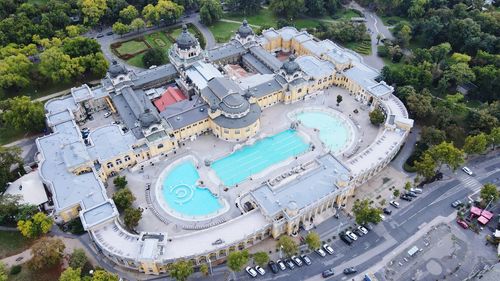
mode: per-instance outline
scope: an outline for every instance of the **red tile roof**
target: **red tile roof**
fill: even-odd
[[[168,87],[166,91],[163,93],[161,97],[155,100],[154,99],[154,104],[157,109],[161,112],[165,110],[166,107],[173,104],[186,99],[186,97],[179,88],[175,87]]]

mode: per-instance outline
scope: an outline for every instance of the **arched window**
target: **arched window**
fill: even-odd
[[[130,156],[126,155],[124,158],[125,162],[130,161],[131,157],[130,159]]]
[[[112,162],[108,162],[107,164],[107,168],[112,168],[113,167],[113,163]]]
[[[118,165],[122,164],[122,160],[121,159],[117,159],[115,162],[117,166]]]

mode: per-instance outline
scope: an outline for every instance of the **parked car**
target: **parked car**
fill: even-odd
[[[287,266],[290,270],[293,270],[295,267],[294,263],[289,259],[288,259],[286,260],[285,261],[285,262]]]
[[[362,232],[364,233],[362,234],[367,234],[369,232],[367,228],[366,230],[366,228],[362,226],[358,226],[357,228]]]
[[[413,200],[412,197],[410,197],[406,195],[404,195],[404,194],[400,196],[400,199],[411,202]]]
[[[363,232],[358,229],[355,229],[354,228],[353,233],[359,237],[363,236],[365,234]]]
[[[383,208],[383,213],[389,215],[393,214],[392,213],[392,211],[387,208]]]
[[[291,259],[298,267],[300,267],[304,264],[303,263],[298,257],[294,256],[292,256]]]
[[[419,188],[411,188],[410,191],[415,193],[418,194],[422,194],[423,192],[423,190]]]
[[[327,278],[333,276],[334,274],[334,269],[332,268],[330,269],[328,269],[322,272],[322,276],[323,278]]]
[[[265,270],[261,267],[259,266],[255,266],[255,270],[261,275],[264,275],[265,274]]]
[[[273,273],[276,274],[279,272],[279,268],[277,264],[278,263],[276,263],[273,261],[269,261],[268,264],[268,266]]]
[[[255,278],[257,275],[257,273],[254,268],[253,268],[249,266],[248,265],[245,269],[246,272],[251,276]]]
[[[461,200],[457,200],[453,202],[452,201],[451,205],[453,208],[457,208],[461,206],[462,206],[462,204]]]
[[[307,255],[303,254],[300,256],[302,260],[303,260],[306,265],[311,265],[312,263],[311,259],[307,256]]]
[[[473,173],[468,167],[464,166],[462,169],[462,171],[471,176],[473,175]]]
[[[333,248],[329,245],[325,243],[326,244],[322,244],[324,245],[322,246],[325,251],[329,254],[332,255],[334,254],[334,252]]]
[[[106,113],[105,111],[104,118],[107,118],[111,116],[113,114],[111,112],[107,111]]]
[[[104,37],[104,35],[100,33],[100,34],[97,35],[96,38],[100,38]]]
[[[358,271],[353,267],[348,267],[350,268],[345,268],[343,271],[343,273],[347,275],[356,273]]]
[[[114,125],[118,125],[122,123],[121,122],[117,120],[118,121],[114,121],[110,124]]]
[[[457,219],[457,223],[463,228],[466,229],[470,226],[463,220]]]
[[[340,236],[341,240],[345,242],[346,244],[351,245],[353,242],[353,240],[348,236],[344,234],[341,234]]]
[[[324,257],[326,256],[326,252],[322,249],[320,248],[314,251],[319,255],[319,256]]]
[[[350,231],[346,231],[346,233],[344,233],[352,239],[352,240],[356,241],[358,238],[355,234]]]
[[[286,267],[284,262],[280,259],[275,263],[277,263],[279,267],[282,271],[286,270]]]
[[[362,225],[365,229],[369,231],[373,229],[373,226],[371,224],[367,223]]]
[[[395,201],[390,201],[390,205],[391,205],[396,208],[399,208],[400,205],[399,202]]]
[[[114,34],[114,32],[112,31],[110,31],[105,34],[109,36]]]
[[[409,191],[410,192],[406,192],[405,195],[410,197],[415,198],[417,197],[417,194],[413,192]]]

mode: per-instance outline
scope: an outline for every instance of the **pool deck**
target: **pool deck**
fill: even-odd
[[[241,215],[241,210],[234,204],[243,196],[260,185],[268,179],[287,171],[292,166],[296,166],[314,159],[326,152],[319,138],[319,133],[310,128],[299,126],[298,133],[314,146],[316,150],[307,152],[294,158],[290,158],[271,167],[232,188],[224,192],[214,176],[214,171],[204,166],[204,161],[209,160],[213,161],[229,154],[241,147],[245,143],[231,143],[220,140],[210,133],[199,137],[194,141],[187,141],[182,143],[176,154],[170,154],[166,157],[161,157],[153,166],[145,167],[143,172],[139,171],[124,171],[131,190],[137,199],[134,204],[144,209],[143,216],[137,228],[138,231],[168,232],[172,235],[179,235],[189,233],[194,230],[210,227]],[[148,202],[145,189],[146,185],[150,183],[152,192],[157,181],[164,169],[175,160],[180,159],[189,155],[194,156],[200,164],[198,170],[200,177],[214,193],[219,193],[229,204],[228,210],[219,216],[208,220],[190,221],[184,220],[171,216],[159,208],[157,202]],[[264,110],[261,119],[261,130],[255,139],[273,135],[290,128],[291,120],[288,113],[309,107],[324,107],[342,112],[357,126],[355,140],[359,140],[355,147],[355,151],[361,151],[371,144],[379,133],[379,128],[371,125],[368,116],[368,109],[363,107],[344,89],[333,87],[326,90],[324,94],[291,104],[277,104]],[[344,98],[340,105],[336,107],[336,97],[340,94]],[[347,161],[348,157],[340,154],[338,158],[343,161]],[[155,194],[150,194],[151,198],[155,198]],[[352,113],[357,108],[359,113]]]

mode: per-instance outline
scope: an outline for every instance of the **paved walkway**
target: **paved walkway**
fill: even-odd
[[[32,256],[31,251],[31,249],[28,249],[18,254],[5,258],[0,261],[4,264],[5,264],[6,268],[9,268],[13,266],[22,264],[30,260]]]

